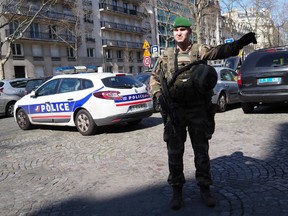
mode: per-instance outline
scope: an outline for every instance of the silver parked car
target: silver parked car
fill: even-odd
[[[29,78],[17,78],[19,79],[5,80],[0,80],[0,115],[9,116],[7,117],[12,117],[14,113],[14,105],[17,100],[24,96],[24,91]]]
[[[217,72],[218,76],[218,80],[216,85],[213,90],[214,94],[212,98],[212,103],[217,104],[218,106],[218,111],[223,113],[226,109],[228,104],[231,104],[240,103],[240,100],[238,94],[237,73],[237,72],[229,68],[225,67],[214,67]]]

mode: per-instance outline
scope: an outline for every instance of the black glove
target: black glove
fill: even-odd
[[[256,39],[255,34],[254,32],[250,32],[248,33],[243,36],[237,41],[237,45],[239,46],[239,49],[241,49],[245,46],[251,43],[256,44],[257,44],[257,40]]]

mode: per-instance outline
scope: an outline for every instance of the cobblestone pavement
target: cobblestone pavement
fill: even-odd
[[[218,201],[216,208],[207,208],[201,201],[198,188],[194,176],[194,159],[190,141],[186,141],[185,164],[185,173],[187,181],[184,187],[185,207],[179,211],[172,211],[167,207],[171,196],[171,189],[166,182],[167,176],[167,154],[165,144],[162,140],[162,123],[159,112],[147,118],[138,127],[125,125],[102,128],[98,135],[87,137],[82,136],[73,128],[44,127],[28,131],[21,131],[12,118],[0,118],[0,216],[24,215],[43,216],[49,215],[98,216],[165,216],[169,215],[224,216],[274,215],[281,216],[288,215],[288,184],[287,180],[288,164],[287,160],[288,142],[288,127],[287,108],[279,109],[264,108],[259,110],[254,114],[245,115],[240,108],[235,107],[225,112],[216,114],[216,131],[210,143],[210,151],[212,171],[214,182],[211,190]]]

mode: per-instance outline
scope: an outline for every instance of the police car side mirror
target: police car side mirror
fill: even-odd
[[[33,89],[33,91],[31,91],[30,96],[31,98],[35,98],[36,97],[36,93]]]

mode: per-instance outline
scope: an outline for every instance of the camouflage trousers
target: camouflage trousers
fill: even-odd
[[[176,109],[177,115],[176,124],[174,128],[171,126],[171,122],[168,116],[168,118],[164,130],[164,139],[167,144],[168,156],[169,170],[168,183],[172,185],[181,185],[185,183],[185,177],[183,171],[183,157],[187,135],[187,129],[192,143],[192,148],[194,152],[194,164],[196,168],[196,172],[195,174],[197,183],[199,186],[212,184],[210,169],[209,146],[209,139],[211,138],[212,134],[207,135],[207,122],[209,119],[207,109],[208,108],[203,105],[191,108],[187,108],[179,107]],[[215,124],[213,121],[213,127]]]

